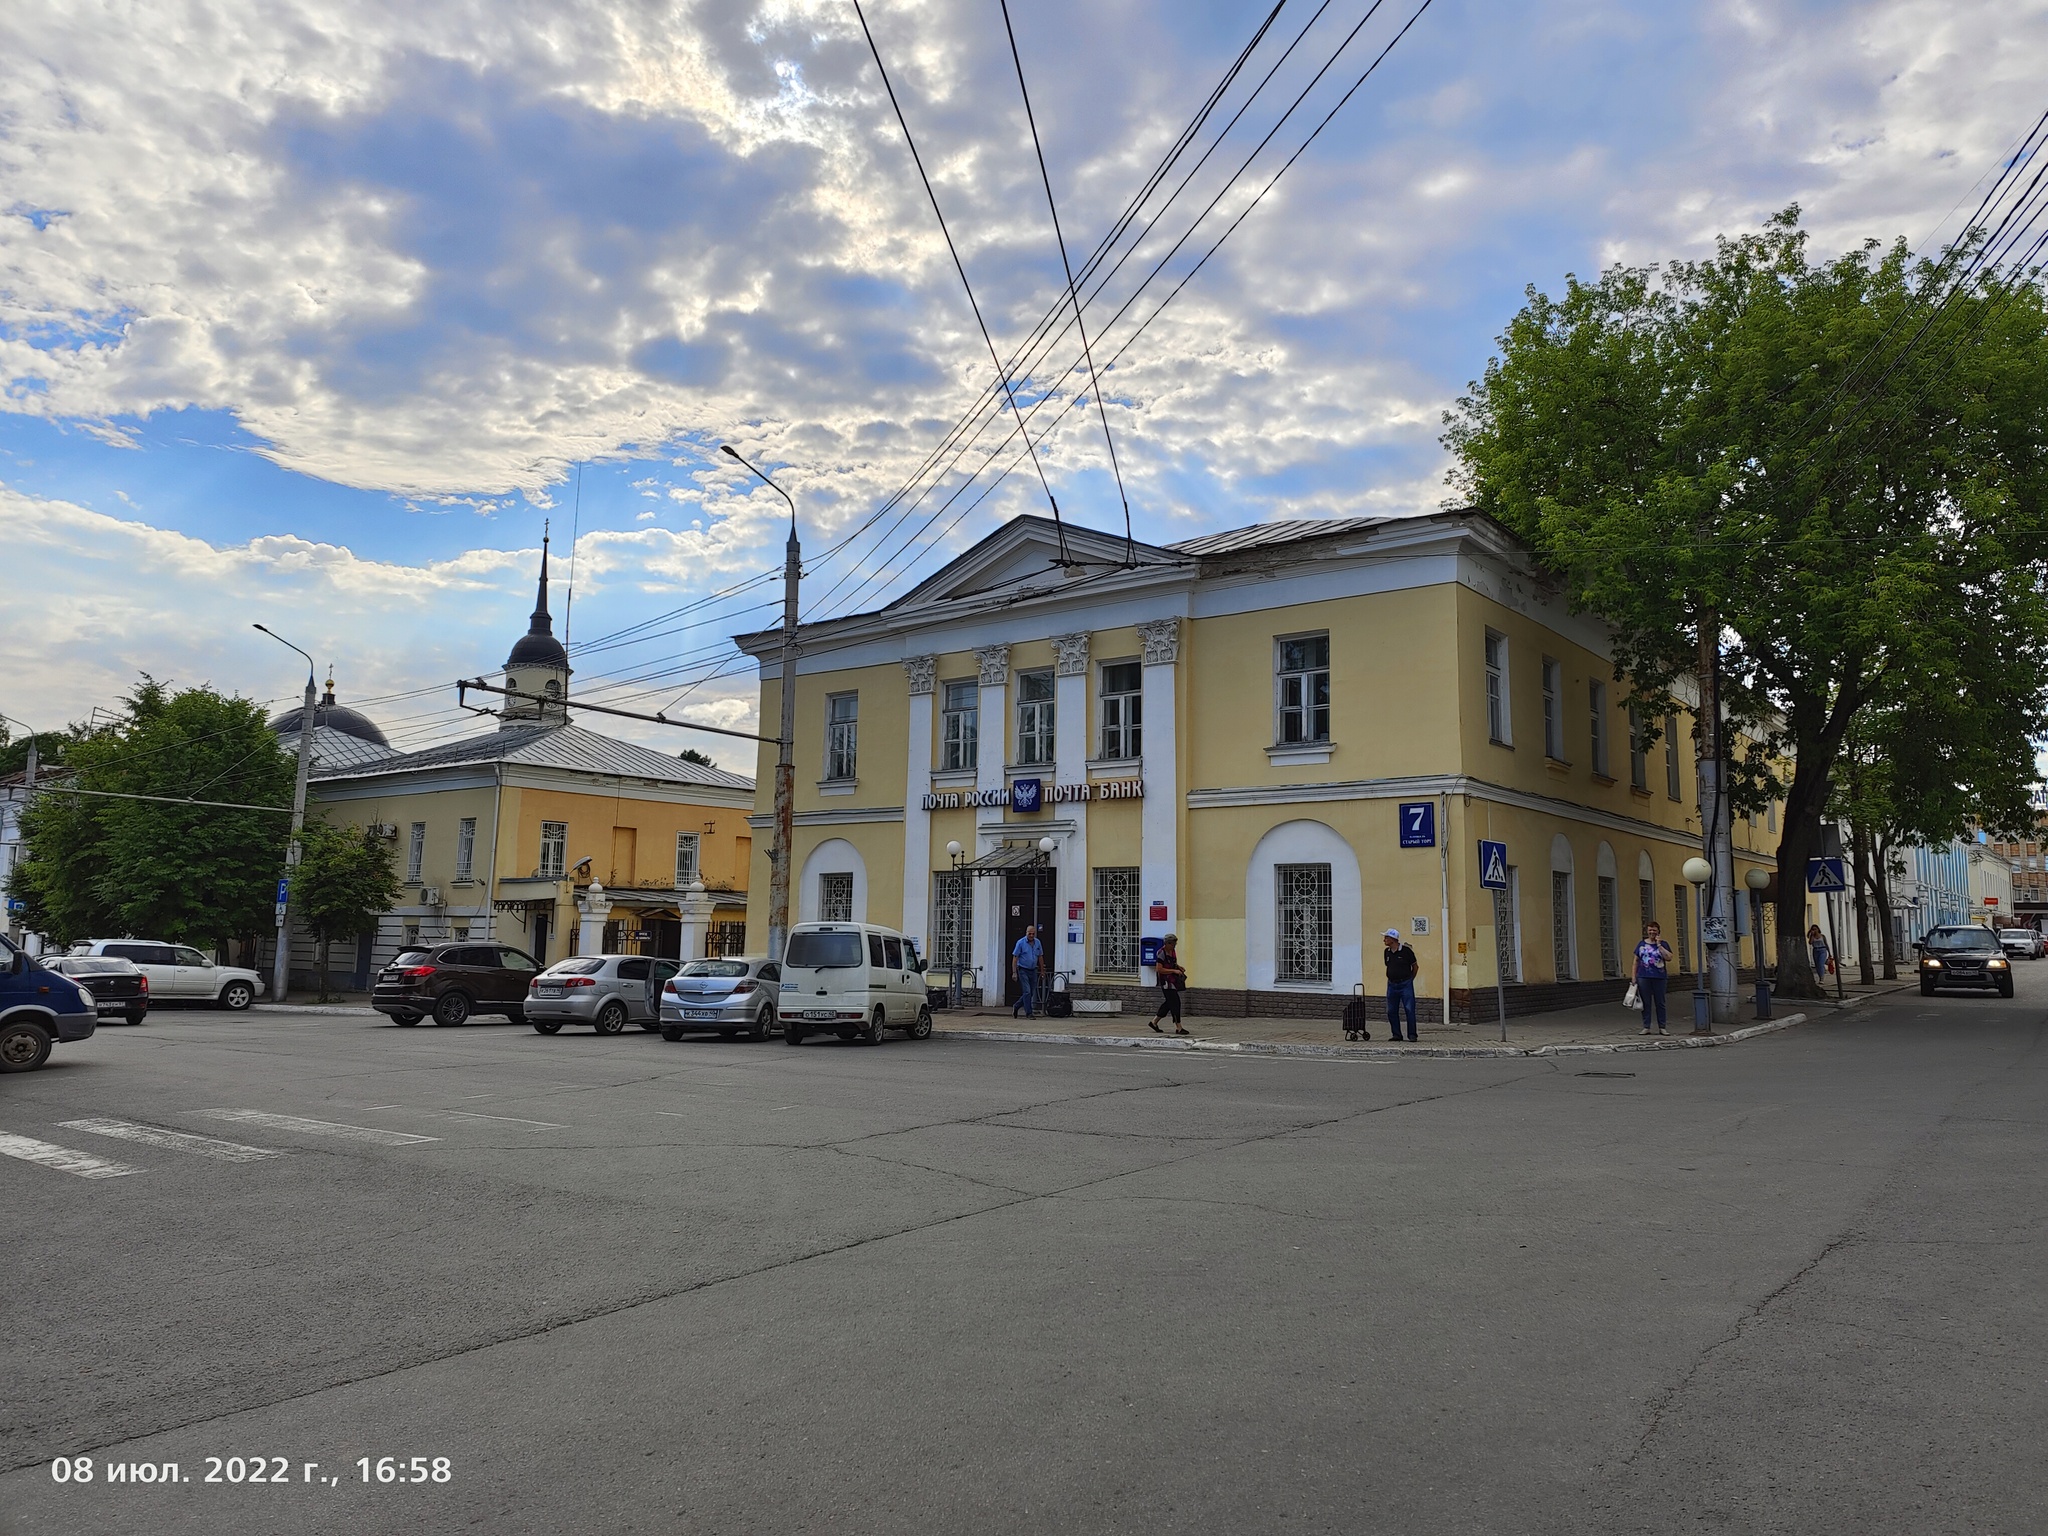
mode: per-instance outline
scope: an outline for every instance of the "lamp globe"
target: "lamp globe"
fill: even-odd
[[[1688,883],[1703,884],[1712,879],[1712,866],[1704,859],[1696,856],[1685,861],[1681,871]]]

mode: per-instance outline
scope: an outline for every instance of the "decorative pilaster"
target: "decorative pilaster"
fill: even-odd
[[[1056,655],[1056,673],[1057,677],[1085,676],[1089,655],[1090,635],[1086,632],[1051,637]]]
[[[977,649],[974,653],[979,671],[979,683],[982,688],[1003,687],[1007,684],[1011,646],[1004,644]]]
[[[902,662],[909,684],[909,692],[912,697],[929,696],[934,692],[937,660],[935,656],[927,655],[908,658]]]
[[[922,807],[922,798],[929,786],[934,738],[933,726],[936,656],[906,658],[903,664],[909,683],[906,759],[901,931],[917,940],[921,954],[930,956],[929,903],[931,884],[931,813]]]
[[[1142,622],[1137,627],[1143,650],[1143,693],[1145,793],[1140,818],[1141,935],[1157,937],[1178,929],[1178,836],[1182,794],[1178,776],[1177,665],[1182,629],[1179,617]],[[1164,917],[1152,916],[1163,909]]]
[[[1141,622],[1136,627],[1143,648],[1143,661],[1146,666],[1174,665],[1177,661],[1180,643],[1181,623],[1177,616],[1163,619]]]

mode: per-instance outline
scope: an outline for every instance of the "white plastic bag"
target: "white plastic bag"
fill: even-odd
[[[1623,999],[1624,1006],[1633,1009],[1640,1009],[1642,1005],[1637,983],[1632,979],[1629,984]]]

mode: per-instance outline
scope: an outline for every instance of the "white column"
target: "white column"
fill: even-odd
[[[1085,784],[1086,762],[1093,724],[1088,712],[1087,685],[1090,637],[1086,632],[1053,637],[1056,659],[1056,783]],[[1060,903],[1054,911],[1054,933],[1046,938],[1054,969],[1071,972],[1070,981],[1078,985],[1086,975],[1086,945],[1070,946],[1067,942],[1067,903],[1093,900],[1089,887],[1087,839],[1087,802],[1075,801],[1053,806],[1054,813],[1072,820],[1075,828],[1058,853]]]
[[[678,905],[680,920],[680,958],[686,962],[704,959],[709,926],[714,905],[701,881],[692,881]]]
[[[580,916],[577,954],[594,957],[603,953],[603,930],[611,905],[609,897],[600,883],[594,880],[577,902]]]
[[[1143,649],[1142,720],[1145,785],[1141,816],[1140,883],[1140,935],[1154,938],[1176,930],[1178,911],[1177,810],[1180,794],[1177,765],[1176,675],[1181,632],[1178,617],[1142,623],[1137,626]],[[1151,916],[1158,904],[1164,904],[1167,914],[1163,920]]]
[[[986,794],[1006,788],[1007,734],[1007,686],[1010,646],[1000,645],[978,649],[975,654],[979,671],[977,791]],[[1003,905],[1004,881],[978,877],[974,883],[974,932],[979,936],[977,947],[982,956],[982,982],[985,998],[1000,999],[1006,986],[1008,952],[1005,940],[1007,910]],[[983,821],[1003,819],[1001,807],[976,807],[976,856],[988,852],[998,840],[978,833]]]
[[[903,665],[909,680],[909,700],[906,761],[901,931],[918,941],[920,952],[929,958],[931,938],[929,907],[931,884],[931,813],[921,807],[930,782],[936,657],[924,656],[906,659]]]

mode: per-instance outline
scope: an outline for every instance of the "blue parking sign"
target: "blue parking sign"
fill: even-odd
[[[1504,842],[1480,840],[1478,845],[1479,851],[1480,883],[1482,888],[1492,890],[1506,890],[1508,886],[1507,848]]]
[[[1432,848],[1436,846],[1434,815],[1436,806],[1434,801],[1400,803],[1398,807],[1399,833],[1399,846],[1405,848]]]

